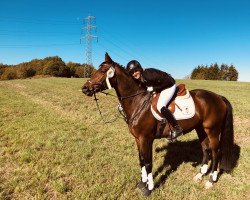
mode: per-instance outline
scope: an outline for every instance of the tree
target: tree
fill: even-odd
[[[226,64],[222,64],[220,68],[220,80],[227,80],[228,66]]]
[[[47,62],[46,63],[43,69],[43,74],[48,75],[54,76],[56,77],[63,76],[61,77],[66,77],[70,76],[69,71],[70,71],[68,67],[65,64],[60,57],[56,56],[54,57],[48,57],[43,60]]]
[[[227,74],[229,82],[230,81],[237,81],[238,79],[238,72],[233,65],[230,65],[229,69],[228,67],[228,74]]]
[[[79,77],[76,72],[77,68],[83,66],[79,63],[68,62],[66,65],[68,66],[66,67],[69,67],[71,77],[75,77],[79,78]]]
[[[60,77],[84,77],[85,74],[87,78],[88,77],[91,77],[94,72],[95,72],[95,68],[92,66],[85,64],[84,64],[69,62],[66,65],[64,62],[61,58],[57,56],[52,56],[54,57],[47,57],[43,59],[34,59],[28,62],[21,63],[13,66],[11,65],[5,65],[0,63],[0,79],[4,79],[25,78],[32,77],[36,75],[46,75]]]
[[[1,79],[6,80],[10,80],[18,78],[16,71],[14,68],[15,67],[7,67],[1,77]]]
[[[196,68],[195,68],[191,74],[191,79],[205,79],[206,72],[207,68],[207,66],[202,66],[204,65],[200,66],[200,65]]]
[[[220,75],[219,71],[220,71],[219,67],[217,63],[213,64],[212,63],[208,69],[207,68],[206,79],[209,80],[218,80],[220,79]]]
[[[0,78],[1,76],[4,72],[6,67],[8,66],[6,65],[5,65],[1,63],[0,64]]]
[[[229,68],[227,64],[222,64],[219,68],[219,66],[216,62],[215,64],[211,64],[210,67],[201,65],[203,66],[198,65],[192,72],[191,75],[191,79],[196,79],[215,80],[222,80],[237,81],[238,79],[238,72],[234,66],[232,64]]]
[[[36,74],[36,70],[29,64],[31,63],[22,63],[20,64],[16,66],[15,65],[16,70],[19,75],[19,78],[28,78],[34,76]]]

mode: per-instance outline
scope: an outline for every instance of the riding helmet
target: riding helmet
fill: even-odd
[[[132,74],[136,71],[141,71],[142,73],[143,69],[144,68],[142,68],[140,63],[136,60],[131,60],[133,61],[130,61],[127,65],[126,69],[128,70],[129,74]]]

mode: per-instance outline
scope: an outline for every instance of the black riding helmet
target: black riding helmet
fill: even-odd
[[[143,69],[140,64],[137,60],[133,60],[131,61],[127,64],[126,68],[128,71],[131,76],[135,71],[141,71],[142,73]]]

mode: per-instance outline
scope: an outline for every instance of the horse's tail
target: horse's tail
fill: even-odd
[[[233,166],[233,152],[234,138],[233,119],[233,109],[229,101],[224,97],[222,97],[223,101],[226,103],[227,109],[226,115],[224,123],[224,127],[223,127],[220,141],[221,149],[221,153],[220,170],[227,171],[225,172],[229,172],[232,170]]]

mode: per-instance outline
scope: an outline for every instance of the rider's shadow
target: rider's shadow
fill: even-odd
[[[164,156],[164,160],[162,165],[159,166],[156,170],[154,174],[154,177],[160,176],[157,182],[155,182],[155,188],[157,188],[161,185],[165,183],[170,174],[177,170],[178,167],[184,162],[186,163],[191,162],[194,167],[201,165],[202,159],[202,151],[200,143],[198,139],[191,141],[178,141],[173,143],[169,143],[166,145],[155,150],[157,154],[158,153],[164,151],[166,152]],[[234,168],[237,164],[239,158],[240,152],[240,147],[236,144],[234,144],[233,151],[233,166]],[[165,168],[169,168],[167,169],[165,173]]]

